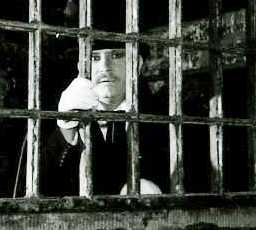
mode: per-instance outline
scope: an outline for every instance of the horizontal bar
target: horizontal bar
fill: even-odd
[[[0,29],[7,30],[17,31],[30,32],[37,30],[39,27],[43,31],[47,33],[62,36],[75,37],[82,36],[86,36],[90,35],[92,38],[102,40],[110,41],[129,42],[133,41],[137,42],[141,42],[160,43],[163,45],[167,45],[174,46],[181,44],[177,39],[170,40],[166,38],[163,38],[159,36],[151,35],[145,35],[137,33],[130,33],[128,34],[112,32],[107,32],[93,29],[89,28],[70,28],[59,26],[54,26],[41,23],[42,24],[34,23],[27,23],[23,22],[15,21],[0,19]]]
[[[18,21],[14,21],[2,19],[0,19],[0,29],[6,30],[17,31],[28,32],[32,32],[36,30],[37,30],[38,26],[37,24],[31,23],[22,22]]]
[[[245,127],[256,127],[256,119],[249,119],[227,118],[213,118],[194,116],[172,116],[162,115],[144,114],[140,113],[140,114],[130,112],[126,113],[112,112],[94,112],[90,111],[76,112],[68,112],[46,111],[30,110],[8,109],[2,109],[0,112],[0,118],[12,118],[19,119],[17,118],[49,119],[84,120],[93,120],[116,121],[126,121],[146,123],[159,123],[163,124],[174,123],[180,124],[179,123],[195,125],[208,125],[217,124],[230,126]]]
[[[82,36],[91,36],[92,39],[104,40],[107,41],[130,42],[141,42],[150,44],[154,43],[158,44],[162,46],[171,46],[175,47],[181,45],[182,45],[184,50],[204,50],[213,49],[223,53],[239,54],[252,53],[256,53],[256,48],[248,49],[245,44],[239,44],[233,47],[228,48],[223,46],[219,47],[209,46],[207,42],[192,42],[182,41],[182,38],[180,37],[172,39],[165,38],[159,34],[160,35],[153,35],[138,33],[130,33],[128,34],[102,31],[89,28],[70,28],[59,26],[54,26],[45,24],[35,23],[27,23],[23,22],[0,19],[0,29],[6,30],[26,32],[32,32],[40,28],[42,32],[52,35],[59,36],[75,37]]]
[[[106,195],[94,196],[92,200],[86,199],[83,197],[63,197],[53,198],[55,197],[47,198],[38,198],[0,199],[0,213],[4,214],[17,213],[42,213],[48,213],[65,212],[70,211],[75,213],[89,211],[99,211],[105,215],[104,211],[115,211],[119,210],[126,211],[136,210],[137,211],[145,209],[148,213],[149,210],[155,210],[158,212],[163,209],[166,216],[166,208],[169,212],[178,208],[189,210],[196,210],[197,207],[201,210],[195,214],[196,218],[202,212],[202,208],[218,207],[224,209],[225,214],[227,214],[227,208],[234,208],[239,211],[242,207],[246,207],[248,212],[248,206],[256,208],[256,192],[239,192],[235,193],[225,193],[221,194],[206,193],[186,194],[182,195],[168,194],[164,194],[156,196],[154,195],[136,196],[128,196]]]

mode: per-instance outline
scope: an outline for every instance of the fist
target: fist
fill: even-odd
[[[93,84],[87,79],[79,77],[76,77],[70,84],[62,93],[61,96],[58,106],[58,111],[63,112],[75,110],[87,110],[94,109],[97,107],[98,103],[98,98],[96,94],[93,90]],[[59,127],[66,129],[73,128],[77,126],[78,125],[78,121],[70,121],[58,120],[57,123]]]

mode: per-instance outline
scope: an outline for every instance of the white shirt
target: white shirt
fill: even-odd
[[[78,133],[80,136],[82,141],[84,142],[85,138],[86,140],[85,132],[84,128],[80,128],[78,132],[76,132],[75,136],[71,144],[74,145],[76,145],[78,141]],[[106,127],[107,122],[105,121],[98,121],[101,130],[104,138],[104,140],[106,140],[107,126]],[[120,105],[112,111],[128,111],[128,109],[126,101],[122,101]],[[103,111],[103,107],[99,103],[96,109],[98,111]],[[127,129],[127,124],[126,127]]]

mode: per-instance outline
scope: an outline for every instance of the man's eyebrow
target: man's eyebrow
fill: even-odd
[[[110,53],[113,54],[125,54],[125,50],[114,50]]]
[[[115,54],[125,54],[125,49],[115,49],[111,50],[104,52],[104,54],[110,55]],[[96,51],[98,50],[92,52],[92,56],[100,55],[103,53],[101,51]]]
[[[125,49],[113,49],[112,52],[125,53]]]

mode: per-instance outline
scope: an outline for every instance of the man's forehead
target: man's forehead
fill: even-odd
[[[125,49],[101,49],[97,50],[93,50],[93,54],[95,55],[99,54],[98,55],[106,54],[121,53],[125,53]]]

